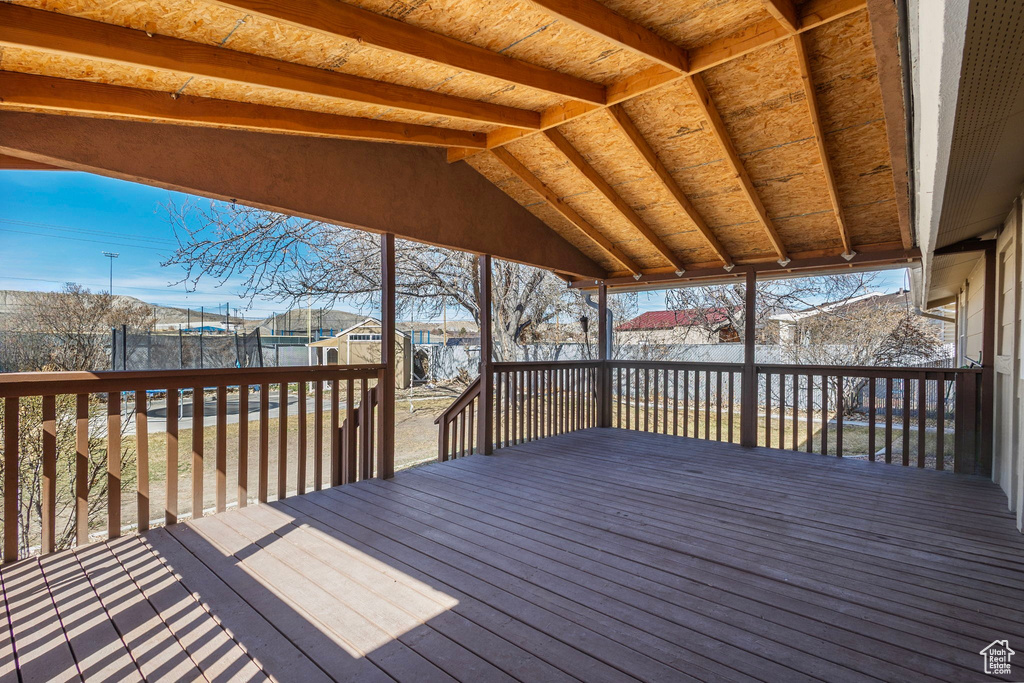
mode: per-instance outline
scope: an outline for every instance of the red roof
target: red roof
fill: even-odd
[[[713,308],[704,310],[652,311],[646,312],[635,318],[620,324],[614,328],[618,331],[672,329],[678,327],[721,322],[728,320],[727,308]]]

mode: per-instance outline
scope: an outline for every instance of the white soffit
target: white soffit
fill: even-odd
[[[921,119],[921,153],[928,157],[926,130],[938,133],[935,156],[936,169],[931,186],[919,175],[918,198],[926,204],[928,192],[932,191],[931,211],[926,220],[922,205],[917,225],[925,258],[925,289],[933,299],[939,291],[959,286],[965,263],[978,257],[959,259],[957,266],[931,258],[931,250],[978,236],[1002,225],[1024,180],[1024,0],[971,0],[963,35],[962,60],[958,70],[940,74],[939,113],[920,109],[929,105],[927,80],[934,80],[934,75],[921,71],[921,100],[915,103],[915,119]],[[950,135],[944,136],[952,74],[960,74],[956,82],[956,108]],[[922,42],[929,34],[923,30],[933,9],[932,0],[919,0],[918,16],[922,29],[918,37]],[[922,59],[931,60],[927,41],[919,46]],[[946,0],[946,10],[956,10],[960,0]],[[943,136],[946,141],[946,164],[942,163]],[[949,35],[946,47],[952,46],[953,35]],[[934,129],[928,120],[935,117]]]

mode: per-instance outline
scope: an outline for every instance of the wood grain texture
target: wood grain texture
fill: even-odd
[[[977,674],[977,653],[995,630],[1011,639],[1024,639],[1024,543],[996,485],[984,478],[921,470],[613,429],[591,429],[504,448],[493,457],[473,456],[402,471],[391,481],[370,480],[219,515],[3,568],[9,640],[0,639],[0,656],[18,653],[24,681],[51,679],[65,669],[77,680],[69,643],[88,676],[135,680],[162,671],[212,678],[387,681],[472,680],[619,681],[623,674],[657,680],[962,680]]]

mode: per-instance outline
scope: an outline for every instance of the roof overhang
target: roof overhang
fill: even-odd
[[[1019,3],[994,3],[977,0],[911,0],[909,16],[914,56],[914,149],[917,162],[915,230],[923,251],[923,268],[914,290],[919,304],[925,306],[956,294],[984,250],[947,251],[943,249],[994,233],[1008,217],[1024,182],[1024,55],[1018,40],[1024,29],[1024,10]]]

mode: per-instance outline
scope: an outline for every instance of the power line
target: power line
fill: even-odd
[[[61,239],[102,244],[107,245],[138,249],[166,253],[167,249],[139,245],[114,242],[107,240],[97,240],[64,236],[59,236]],[[54,235],[48,235],[44,233],[37,233],[26,231],[16,230],[5,228],[0,228],[0,232],[16,233],[35,236],[58,237]]]
[[[104,231],[45,223],[5,218],[0,218],[0,223],[2,223],[24,227],[35,227],[58,231],[78,233],[117,238],[176,246],[177,242],[171,239],[130,235],[108,231]]]

